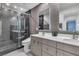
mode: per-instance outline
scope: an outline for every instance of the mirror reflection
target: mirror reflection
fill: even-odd
[[[45,10],[41,12],[40,11],[39,18],[39,30],[49,30],[50,17],[49,16],[49,8]]]
[[[64,4],[62,3],[60,4],[59,5],[59,30],[62,31],[72,32],[76,32],[79,31],[79,4],[72,3],[68,3]]]

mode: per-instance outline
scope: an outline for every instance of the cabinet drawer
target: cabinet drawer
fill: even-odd
[[[48,46],[43,44],[42,47],[42,51],[44,51],[48,53],[50,55],[55,56],[56,54],[56,48]]]
[[[31,36],[31,39],[34,40],[41,42],[41,38],[37,37]]]
[[[55,47],[56,47],[56,42],[51,40],[48,40],[47,44],[50,46]]]
[[[57,56],[75,56],[73,54],[60,50],[57,50]]]
[[[56,47],[56,42],[51,40],[44,39],[43,38],[42,43],[49,46]]]
[[[61,43],[57,43],[57,48],[68,52],[72,53],[76,55],[79,55],[79,47],[70,45],[68,44]]]

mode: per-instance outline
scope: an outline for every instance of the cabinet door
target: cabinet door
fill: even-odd
[[[47,53],[46,54],[49,54],[51,56],[56,56],[56,48],[54,47],[48,46],[43,44],[42,47],[42,53],[43,51]],[[44,55],[45,53],[41,54]]]
[[[35,48],[36,40],[32,38],[31,41],[31,50],[34,55],[35,53]]]
[[[52,40],[44,39],[42,39],[42,44],[53,47],[57,48],[56,47],[56,42]]]
[[[41,42],[40,41],[41,39],[33,37],[31,41],[31,50],[34,55],[41,56]]]
[[[75,56],[73,54],[60,50],[57,50],[57,56]]]
[[[48,46],[55,47],[56,49],[56,42],[51,40],[48,40],[47,43]]]
[[[63,50],[74,54],[75,55],[79,55],[79,47],[67,44],[63,43],[57,43],[57,48]]]

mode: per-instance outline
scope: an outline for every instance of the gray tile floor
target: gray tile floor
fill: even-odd
[[[23,49],[23,48],[16,50],[4,55],[2,56],[33,56],[31,52],[25,53]]]

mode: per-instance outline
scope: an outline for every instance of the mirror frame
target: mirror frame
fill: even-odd
[[[47,30],[43,29],[45,30],[39,30],[39,32],[51,32],[51,25],[50,20],[51,22],[50,14],[51,10],[50,12],[49,4],[48,3],[49,15],[49,29]],[[40,15],[40,13],[46,10],[46,9],[42,11],[38,14]]]

